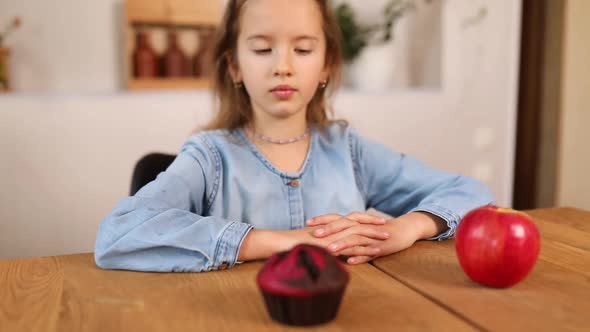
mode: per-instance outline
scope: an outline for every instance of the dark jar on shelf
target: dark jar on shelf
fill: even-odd
[[[179,46],[177,32],[172,31],[167,34],[167,48],[162,56],[161,61],[161,73],[163,77],[186,77],[190,76],[190,71],[189,69],[187,56],[184,53]]]
[[[211,75],[214,65],[212,56],[214,43],[215,31],[214,29],[201,29],[198,34],[199,42],[198,46],[198,50],[194,56],[192,60],[193,68],[193,75],[197,77],[207,78]]]
[[[133,76],[136,78],[150,78],[157,77],[158,73],[158,62],[156,54],[150,43],[148,34],[144,31],[138,31],[136,34],[136,39],[135,48],[133,52]]]

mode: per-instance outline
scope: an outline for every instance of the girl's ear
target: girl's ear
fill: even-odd
[[[329,80],[330,73],[330,69],[327,67],[326,67],[321,71],[320,76],[320,80],[321,82],[325,82]]]
[[[241,71],[240,73],[239,67],[237,63],[230,54],[226,54],[226,61],[227,59],[229,73],[234,83],[237,83],[242,82]]]

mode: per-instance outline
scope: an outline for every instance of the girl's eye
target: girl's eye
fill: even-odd
[[[306,55],[311,53],[313,51],[306,49],[295,49],[296,53],[303,55]]]
[[[257,54],[267,54],[271,52],[271,49],[257,49],[253,51]]]

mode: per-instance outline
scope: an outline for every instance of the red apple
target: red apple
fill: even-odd
[[[465,273],[474,281],[487,286],[502,288],[511,286],[522,280],[532,269],[537,259],[540,248],[540,237],[538,229],[530,217],[525,213],[506,208],[501,208],[494,206],[484,206],[471,211],[463,218],[456,231],[455,248],[461,266]]]

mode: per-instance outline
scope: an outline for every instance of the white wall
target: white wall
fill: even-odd
[[[59,93],[23,93],[0,97],[1,170],[0,175],[0,257],[22,257],[92,251],[98,223],[128,190],[132,167],[139,157],[149,151],[175,152],[193,128],[210,117],[212,106],[206,92],[164,92],[142,93],[106,92],[118,84],[112,76],[114,59],[112,48],[112,34],[96,34],[95,42],[103,47],[91,50],[111,64],[101,66],[102,60],[93,62],[92,84],[64,69],[64,62],[79,67],[79,57],[68,52],[47,54],[59,64],[44,63],[42,73],[54,73],[48,88],[61,87]],[[441,67],[441,90],[399,91],[386,94],[370,94],[345,91],[336,97],[337,116],[348,118],[361,132],[397,149],[414,155],[439,168],[475,176],[489,184],[502,206],[511,202],[520,4],[511,0],[495,1],[447,0],[443,5]],[[72,11],[90,6],[99,18],[84,17],[88,25],[108,25],[113,19],[99,14],[102,5],[61,0],[60,4],[74,6]],[[2,0],[0,15],[27,2],[31,8],[24,14],[25,24],[35,25],[27,17],[34,8],[31,1]],[[488,15],[479,25],[467,26],[463,23],[477,13],[482,3],[488,7]],[[81,40],[77,33],[89,28],[61,29],[67,40]],[[93,93],[72,93],[76,83]],[[49,19],[35,13],[40,21],[47,27]],[[100,79],[102,71],[110,71],[108,78]],[[68,59],[60,63],[59,54]],[[78,21],[71,26],[85,25]]]
[[[569,0],[566,5],[566,11],[564,32],[563,75],[561,98],[561,111],[562,115],[560,133],[560,160],[558,170],[558,195],[557,199],[559,205],[572,206],[590,210],[590,150],[587,145],[590,140],[590,132],[588,128],[590,121],[590,97],[588,93],[590,89],[590,45],[588,41],[588,33],[590,29],[590,22],[588,18],[590,14],[590,2],[583,0]]]
[[[51,96],[22,98],[18,97],[0,99],[0,121],[2,168],[0,179],[0,257],[44,255],[92,250],[96,228],[100,220],[129,189],[131,172],[135,161],[148,151],[162,151],[175,152],[199,121],[198,114],[211,107],[201,95],[188,97],[173,95],[139,95],[88,97],[73,97]]]
[[[114,92],[120,85],[121,59],[118,46],[121,45],[122,0],[101,0],[97,1],[63,0],[46,1],[38,0],[0,0],[0,26],[3,27],[13,17],[19,15],[22,19],[24,24],[5,41],[12,50],[11,73],[11,84],[16,91],[37,92],[75,93]]]

